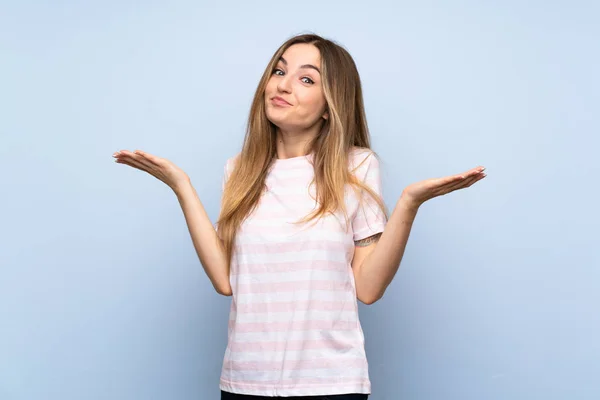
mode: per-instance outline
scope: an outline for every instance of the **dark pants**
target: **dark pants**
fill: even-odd
[[[349,394],[329,395],[307,396],[278,397],[260,396],[237,394],[226,392],[221,390],[221,400],[271,400],[275,398],[285,400],[354,400],[368,400],[368,394]]]

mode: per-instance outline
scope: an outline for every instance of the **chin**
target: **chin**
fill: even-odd
[[[278,128],[284,130],[293,130],[295,127],[295,125],[287,123],[285,118],[275,118],[267,117],[270,122]]]
[[[285,121],[286,119],[284,114],[276,111],[274,113],[273,110],[267,109],[266,112],[267,119],[274,124],[279,127],[282,125],[285,125]]]
[[[268,118],[269,121],[278,128],[283,129],[285,129],[286,125],[285,125],[284,121],[276,120],[278,119]]]

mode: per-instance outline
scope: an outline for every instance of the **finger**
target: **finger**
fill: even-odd
[[[468,177],[464,174],[458,174],[456,175],[449,176],[447,177],[434,179],[434,186],[439,189],[443,190],[448,187],[464,182]]]
[[[459,175],[458,178],[454,175],[455,176],[449,176],[441,178],[432,178],[425,181],[427,189],[433,193],[442,191],[445,188],[462,180]]]
[[[460,175],[464,177],[463,179],[464,179],[471,176],[475,176],[481,173],[485,170],[485,167],[479,166],[480,167],[476,167]]]
[[[472,176],[459,179],[447,184],[443,186],[438,187],[436,192],[436,196],[444,195],[453,191],[464,187],[468,187],[473,182],[477,180],[478,176]]]
[[[156,166],[148,160],[143,157],[142,156],[129,151],[123,151],[121,157],[124,159],[130,160],[135,162],[144,166],[149,170],[154,168]]]
[[[135,150],[133,153],[139,156],[145,160],[156,165],[159,165],[160,161],[160,157],[155,156],[151,154],[145,152],[141,150]]]
[[[153,171],[143,164],[140,163],[130,158],[124,158],[120,159],[117,159],[116,162],[119,163],[127,165],[140,170],[149,174],[155,177],[157,177],[154,173]]]
[[[483,179],[487,175],[480,173],[476,173],[478,174],[473,175],[451,185],[447,185],[446,187],[442,188],[442,194],[446,194],[456,190],[463,189],[469,187],[479,180]]]
[[[469,187],[471,186],[475,183],[483,179],[487,176],[485,173],[480,173],[474,181],[470,183],[465,187]]]
[[[126,165],[142,171],[147,172],[146,170],[139,167],[131,163],[130,161],[122,159],[116,159],[115,162],[118,163]]]
[[[436,186],[443,187],[441,186],[447,187],[447,185],[453,185],[457,183],[463,182],[470,177],[477,176],[485,170],[485,167],[479,166],[463,173],[437,179]]]

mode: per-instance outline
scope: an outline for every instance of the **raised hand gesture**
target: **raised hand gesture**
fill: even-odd
[[[415,207],[418,207],[426,201],[439,196],[447,194],[456,190],[463,189],[469,187],[486,176],[484,172],[485,168],[480,166],[472,169],[461,174],[453,175],[441,178],[433,178],[411,184],[404,189],[402,196]]]
[[[174,191],[183,184],[188,183],[189,179],[186,173],[170,161],[164,158],[161,158],[139,150],[133,152],[126,150],[121,150],[113,154],[115,162],[127,165],[148,173],[168,185]]]

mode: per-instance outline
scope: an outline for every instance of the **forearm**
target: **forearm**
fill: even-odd
[[[187,182],[174,189],[176,195],[181,206],[194,247],[202,265],[213,286],[218,293],[228,296],[231,295],[231,288],[229,280],[229,264],[226,258],[224,249],[215,229],[208,216],[191,182]]]
[[[363,293],[369,293],[374,302],[382,297],[386,289],[393,279],[401,263],[414,221],[418,211],[418,206],[401,196],[377,243],[375,248],[364,260],[359,270],[360,274],[358,281],[362,285],[361,289]]]

